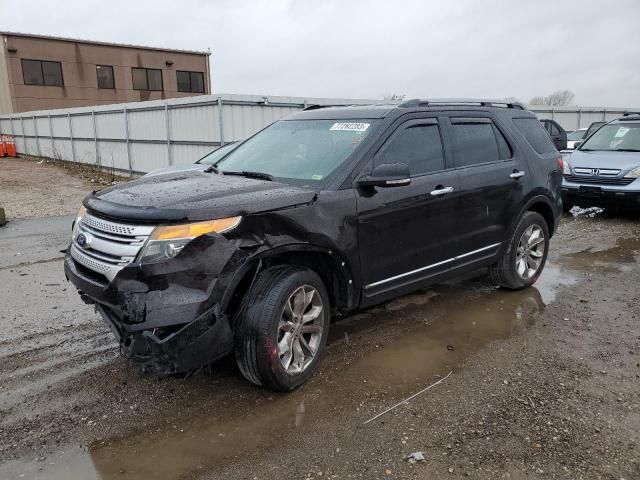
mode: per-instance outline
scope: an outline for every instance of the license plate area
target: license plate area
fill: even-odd
[[[591,186],[580,186],[579,189],[579,193],[585,196],[594,197],[600,197],[602,193],[602,189],[601,187]]]

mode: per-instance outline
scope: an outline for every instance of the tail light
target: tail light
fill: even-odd
[[[571,173],[570,165],[568,161],[564,160],[562,157],[558,157],[556,161],[557,163],[558,170],[562,172],[564,176],[565,175],[570,175]]]

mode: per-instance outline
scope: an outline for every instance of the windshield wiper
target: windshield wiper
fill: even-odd
[[[264,180],[271,181],[273,180],[273,176],[267,173],[262,172],[250,171],[222,171],[222,175],[232,175],[243,176],[249,178],[261,179]]]
[[[203,171],[206,173],[212,173],[219,174],[220,172],[216,166],[215,165],[211,165]]]
[[[615,151],[624,152],[640,152],[640,149],[622,148],[620,149],[615,149]]]

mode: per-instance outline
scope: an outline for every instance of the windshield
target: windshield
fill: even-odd
[[[239,146],[239,142],[234,142],[221,147],[211,152],[197,161],[196,163],[201,164],[212,165],[219,161],[226,155],[233,150]]]
[[[217,165],[222,172],[259,172],[268,174],[275,178],[301,180],[315,182],[323,180],[342,164],[368,134],[374,121],[373,120],[306,120],[280,121],[275,123],[248,140],[220,161]]]
[[[640,123],[632,123],[626,124],[618,123],[603,126],[581,145],[580,150],[585,151],[599,150],[600,151],[636,151],[640,152]]]
[[[572,132],[567,136],[567,140],[570,141],[577,141],[582,140],[586,132],[586,129],[580,129],[582,130],[577,130]]]

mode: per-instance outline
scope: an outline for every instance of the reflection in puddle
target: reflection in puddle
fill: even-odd
[[[520,334],[534,323],[547,304],[553,302],[560,288],[577,282],[582,272],[624,270],[635,263],[640,249],[640,239],[619,240],[615,248],[604,251],[586,251],[551,259],[535,287],[516,292],[490,288],[485,280],[454,282],[402,298],[351,317],[332,326],[329,349],[325,365],[332,372],[312,380],[299,390],[283,395],[265,391],[256,393],[253,399],[237,395],[232,391],[216,393],[221,402],[229,405],[206,417],[200,416],[182,424],[92,445],[89,454],[79,450],[59,454],[44,462],[10,462],[0,468],[0,478],[13,477],[57,479],[170,479],[231,463],[248,452],[267,452],[277,449],[309,429],[320,428],[327,418],[343,417],[344,421],[360,423],[378,411],[381,405],[389,405],[432,382],[436,376],[461,368],[470,356],[491,342]],[[361,354],[350,356],[341,349],[349,349],[345,339],[345,331],[360,345]],[[374,330],[391,339],[378,345],[367,346],[366,341]]]

